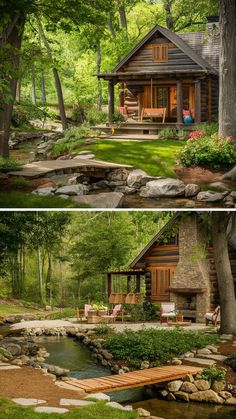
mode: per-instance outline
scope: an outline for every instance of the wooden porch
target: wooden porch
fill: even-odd
[[[189,124],[180,123],[174,122],[167,122],[163,123],[159,122],[154,122],[129,120],[129,121],[122,123],[118,125],[110,123],[90,127],[93,130],[99,130],[110,135],[115,138],[123,134],[127,134],[131,136],[136,134],[143,135],[157,135],[162,129],[168,128],[178,132],[178,131],[183,130],[187,132],[194,130],[196,125],[195,123]]]

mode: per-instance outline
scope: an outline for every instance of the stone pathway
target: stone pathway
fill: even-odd
[[[47,403],[45,402],[47,401],[38,399],[30,398],[13,398],[12,401],[22,406],[32,406]]]
[[[106,193],[102,193],[89,195],[76,196],[71,199],[77,204],[86,204],[93,208],[117,208],[121,207],[124,195],[122,194],[124,193],[114,192],[110,192]]]
[[[8,174],[14,176],[22,176],[31,179],[40,177],[45,176],[49,174],[57,174],[78,172],[80,169],[84,172],[89,171],[106,170],[121,168],[132,168],[132,166],[128,165],[117,164],[103,161],[93,160],[81,158],[76,157],[78,158],[66,160],[51,160],[39,161],[27,164],[23,166],[21,170],[9,172]]]

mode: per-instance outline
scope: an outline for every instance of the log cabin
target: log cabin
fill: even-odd
[[[197,322],[204,322],[206,312],[213,311],[219,303],[218,285],[212,246],[211,242],[207,240],[206,228],[201,215],[196,212],[190,213],[176,213],[164,227],[158,232],[133,261],[127,274],[128,294],[132,291],[132,274],[136,277],[134,293],[140,292],[140,278],[144,277],[145,300],[153,303],[170,302],[175,302],[177,310],[187,319]],[[229,242],[229,255],[233,277],[236,285],[236,231]],[[108,274],[108,295],[111,295],[112,289],[112,273]]]
[[[111,73],[97,74],[97,77],[108,81],[108,103],[109,123],[112,123],[115,109],[114,92],[114,86],[119,83],[120,89],[120,100],[119,107],[125,115],[134,117],[137,122],[145,123],[143,119],[146,109],[165,109],[165,117],[163,122],[163,111],[159,115],[162,120],[158,120],[157,114],[151,115],[152,122],[173,124],[177,127],[184,127],[183,111],[189,111],[192,118],[192,123],[210,122],[218,117],[219,77],[219,42],[218,17],[209,17],[205,31],[199,32],[174,33],[157,24],[117,65]]]

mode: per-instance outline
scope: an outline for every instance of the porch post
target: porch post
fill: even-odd
[[[127,293],[131,293],[131,275],[128,275],[127,278]]]
[[[140,293],[140,275],[136,275],[136,290],[134,290],[138,293]]]
[[[107,275],[107,288],[108,300],[112,291],[112,274],[109,272]]]
[[[195,115],[194,122],[196,123],[200,123],[201,121],[201,80],[197,80],[196,82],[195,80]]]
[[[177,80],[177,123],[183,123],[183,89],[182,82],[181,80]]]
[[[145,298],[146,301],[151,301],[151,272],[147,271],[146,270],[145,277],[145,285],[146,289]]]
[[[111,124],[113,122],[114,106],[114,84],[113,80],[109,80],[108,83],[108,109],[109,123]]]

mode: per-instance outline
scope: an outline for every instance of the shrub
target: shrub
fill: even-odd
[[[53,320],[56,319],[70,318],[71,318],[76,316],[75,309],[71,308],[66,308],[59,311],[52,313],[48,316],[46,317]]]
[[[29,180],[21,176],[20,176],[13,178],[11,181],[11,182],[15,187],[20,189],[22,188],[26,188],[30,186],[31,184]]]
[[[225,364],[230,366],[235,373],[236,371],[236,352],[233,353],[227,357],[224,361]]]
[[[14,159],[10,158],[6,158],[0,157],[0,174],[2,171],[2,173],[10,171],[16,171],[21,169],[21,165],[20,162]]]
[[[86,116],[86,120],[89,124],[90,125],[94,125],[107,122],[108,118],[108,116],[107,112],[101,111],[96,108],[92,108],[90,109],[89,109]]]
[[[193,131],[189,133],[189,138],[191,139],[195,139],[201,137],[205,136],[204,135],[204,132],[200,130],[196,131]]]
[[[225,379],[226,373],[226,369],[222,368],[217,368],[217,367],[213,365],[206,368],[202,371],[201,376],[204,380],[207,380],[211,382],[216,381],[221,381]]]
[[[104,324],[105,325],[100,325],[96,326],[93,330],[94,330],[96,334],[100,335],[104,335],[108,334],[112,332],[112,330],[108,325]]]
[[[196,129],[202,131],[206,136],[210,136],[218,132],[218,123],[212,122],[214,123],[207,124],[209,123],[204,123],[197,125]]]
[[[29,124],[30,121],[34,119],[38,119],[44,122],[47,118],[50,119],[54,120],[58,117],[57,116],[53,111],[48,109],[47,107],[41,106],[41,107],[34,105],[30,103],[24,103],[26,104],[15,105],[13,110],[12,121],[12,125],[15,127],[20,127],[20,126]]]
[[[147,329],[144,328],[136,332],[128,330],[122,333],[111,334],[102,345],[113,355],[114,359],[121,360],[125,359],[129,361],[130,365],[137,367],[140,366],[143,360],[148,360],[151,366],[163,364],[167,362],[175,356],[179,356],[192,349],[196,349],[204,347],[208,344],[217,342],[217,335],[209,335],[179,330],[169,330]]]
[[[115,111],[112,117],[112,121],[115,123],[121,123],[125,121],[125,119],[124,114],[123,116],[120,112],[116,111]]]
[[[171,129],[172,128],[165,128],[159,131],[159,138],[162,139],[171,139],[176,138],[176,131]]]
[[[220,137],[216,134],[209,137],[204,136],[193,139],[192,138],[187,141],[186,144],[180,152],[179,157],[180,163],[184,166],[192,166],[196,165],[203,166],[208,166],[214,169],[219,169],[220,167],[224,167],[229,166],[235,163],[236,159],[236,146],[230,137]]]
[[[54,156],[56,156],[61,155],[61,154],[70,152],[78,146],[84,143],[86,137],[89,132],[89,128],[85,126],[80,126],[82,127],[73,127],[66,130],[62,139],[60,139],[54,144],[52,152]]]
[[[182,139],[186,140],[188,139],[188,135],[186,131],[182,129],[180,129],[179,131],[178,129],[177,135],[179,139]]]

